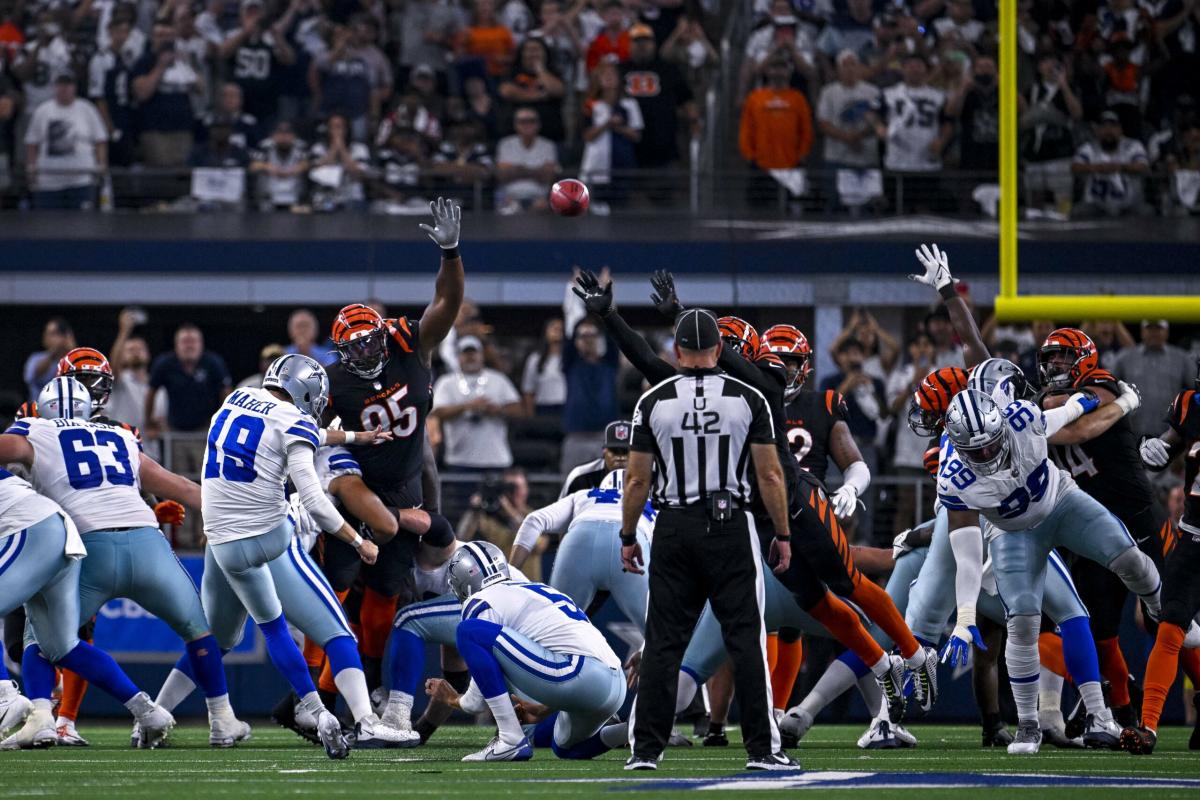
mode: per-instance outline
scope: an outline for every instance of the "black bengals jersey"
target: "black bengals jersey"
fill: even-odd
[[[1200,394],[1193,390],[1189,390],[1179,393],[1168,410],[1167,422],[1184,441],[1185,463],[1185,504],[1180,527],[1189,533],[1200,535]]]
[[[1122,418],[1101,435],[1079,445],[1050,445],[1050,455],[1055,464],[1070,473],[1081,489],[1097,500],[1128,526],[1132,519],[1154,505],[1155,495],[1139,455],[1138,441],[1127,418]],[[1106,370],[1096,369],[1080,377],[1073,387],[1076,391],[1086,388],[1103,388],[1119,396],[1120,389],[1115,378]]]
[[[803,391],[785,406],[786,435],[792,455],[802,470],[814,476],[824,484],[826,477],[832,431],[836,423],[847,419],[848,411],[845,400],[842,395],[834,390],[818,391]]]
[[[330,367],[330,406],[347,431],[360,431],[381,427],[392,430],[394,439],[378,445],[354,448],[354,455],[362,469],[364,482],[388,505],[398,507],[414,507],[422,503],[421,476],[426,419],[431,406],[432,388],[432,372],[422,363],[419,353],[419,323],[402,317],[387,321],[389,359],[382,372],[374,379],[365,379],[351,373],[339,363]]]
[[[125,429],[134,435],[136,440],[141,443],[141,437],[140,430],[136,427],[120,421],[113,419],[102,414],[96,414],[91,417],[90,421],[97,423]]]

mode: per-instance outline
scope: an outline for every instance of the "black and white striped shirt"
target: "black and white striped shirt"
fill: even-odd
[[[773,418],[764,397],[757,389],[716,369],[706,370],[687,370],[654,386],[639,399],[633,419],[632,450],[652,454],[655,460],[656,474],[653,495],[658,506],[685,506],[704,502],[711,491],[728,490],[742,503],[749,503],[753,488],[749,475],[751,444],[774,444]]]

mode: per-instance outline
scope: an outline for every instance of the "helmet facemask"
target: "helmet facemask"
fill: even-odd
[[[965,462],[976,472],[982,475],[994,475],[1006,466],[1011,449],[1011,443],[1008,433],[1008,425],[1002,425],[994,437],[983,443],[968,447],[956,445],[955,448]]]
[[[94,370],[72,370],[62,374],[76,380],[87,388],[93,404],[93,411],[98,410],[105,405],[110,396],[114,381],[113,375]]]
[[[800,393],[806,381],[809,370],[809,364],[810,356],[806,354],[777,353],[778,357],[782,360],[785,366],[787,383],[785,389],[785,398],[790,401]]]
[[[917,435],[923,437],[931,437],[939,435],[943,426],[942,420],[943,415],[922,407],[914,397],[910,401],[907,418],[907,423],[910,429]]]
[[[1073,373],[1081,358],[1077,349],[1060,345],[1047,345],[1040,349],[1037,356],[1039,377],[1043,389],[1050,390],[1063,390],[1070,389],[1074,382]]]
[[[374,379],[381,374],[388,360],[388,350],[385,330],[376,329],[367,333],[337,344],[336,347],[340,361],[349,372],[365,379]]]

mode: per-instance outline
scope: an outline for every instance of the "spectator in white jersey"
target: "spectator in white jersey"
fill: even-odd
[[[441,376],[433,387],[433,407],[430,416],[441,423],[445,442],[444,461],[448,468],[482,470],[507,468],[512,465],[512,456],[508,443],[508,419],[524,415],[520,396],[510,380],[502,373],[484,366],[482,343],[476,336],[463,336],[457,343],[459,367],[457,371]]]
[[[1072,216],[1077,219],[1125,216],[1148,216],[1154,211],[1144,200],[1144,177],[1149,170],[1148,156],[1141,141],[1123,136],[1120,116],[1114,111],[1109,110],[1102,113],[1096,129],[1096,141],[1083,144],[1076,153],[1072,168],[1073,174],[1086,178],[1081,202],[1074,207]]]
[[[904,56],[902,66],[903,80],[883,92],[883,109],[887,125],[881,125],[877,133],[886,140],[885,168],[892,173],[910,173],[902,178],[905,208],[937,205],[938,179],[936,175],[943,167],[942,155],[953,134],[953,126],[945,116],[946,96],[943,91],[928,85],[929,65],[925,57],[917,52]]]

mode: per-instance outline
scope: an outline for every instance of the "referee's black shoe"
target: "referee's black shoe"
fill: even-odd
[[[746,763],[745,769],[749,771],[772,771],[795,770],[802,769],[800,764],[781,750],[771,755],[750,757]]]
[[[634,771],[657,770],[659,761],[661,760],[661,755],[654,759],[641,757],[632,754],[625,763],[624,768],[627,771]]]

